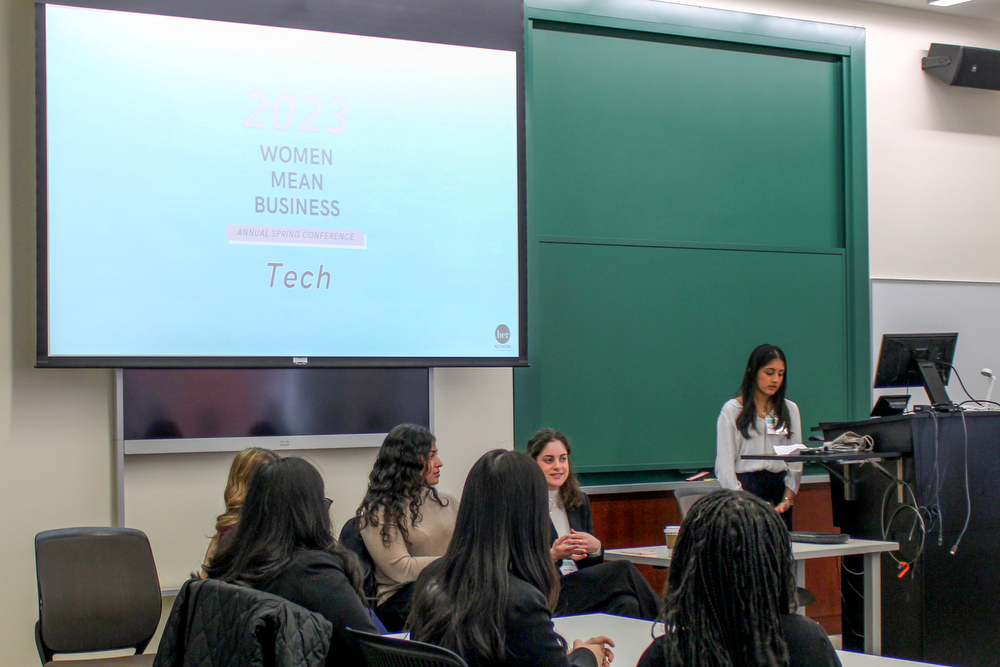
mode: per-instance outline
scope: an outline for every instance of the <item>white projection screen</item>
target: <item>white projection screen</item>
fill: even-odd
[[[39,229],[38,366],[157,367],[196,366],[371,366],[521,365],[525,364],[523,43],[496,48],[48,3],[38,5]]]

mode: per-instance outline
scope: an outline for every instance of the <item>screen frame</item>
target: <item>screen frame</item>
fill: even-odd
[[[528,366],[526,156],[524,18],[521,0],[421,0],[418,5],[390,0],[341,0],[335,4],[320,0],[291,1],[237,0],[64,0],[57,2],[35,0],[36,180],[36,368],[245,368],[342,367],[513,367]],[[516,53],[517,204],[518,344],[517,357],[405,357],[197,356],[119,356],[53,355],[49,353],[48,273],[49,269],[46,107],[46,55],[45,12],[48,4],[211,20],[507,50]]]
[[[116,440],[119,450],[126,456],[142,455],[217,452],[236,452],[248,447],[263,447],[278,452],[301,451],[317,449],[364,448],[379,448],[382,444],[389,431],[364,432],[320,433],[308,435],[226,436],[208,437],[128,438],[126,423],[126,411],[131,409],[126,400],[128,378],[125,373],[143,369],[116,369]],[[434,368],[426,368],[426,401],[421,401],[421,418],[429,430],[434,431]],[[418,372],[419,369],[409,369],[405,372]],[[140,383],[148,383],[149,379],[141,379]],[[199,369],[189,369],[195,372]]]

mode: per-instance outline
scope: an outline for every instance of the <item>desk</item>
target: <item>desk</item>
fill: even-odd
[[[902,481],[902,454],[898,452],[886,452],[830,453],[803,455],[800,451],[789,455],[742,455],[741,459],[749,460],[782,461],[788,463],[816,463],[822,466],[834,477],[840,480],[844,485],[844,500],[851,501],[856,499],[856,485],[858,478],[853,467],[869,463],[896,483]],[[882,460],[895,460],[897,465],[896,474],[891,472],[881,465]],[[900,502],[902,502],[902,489],[900,488]]]
[[[870,540],[849,539],[845,544],[822,545],[792,542],[792,550],[796,565],[796,581],[798,586],[805,587],[805,560],[828,557],[852,555],[864,555],[864,615],[865,653],[881,655],[881,553],[899,549],[899,543]],[[665,546],[651,546],[609,550],[605,552],[605,560],[628,560],[634,563],[665,567],[670,566],[670,550]],[[654,555],[636,555],[630,552],[637,551],[653,551]]]
[[[588,615],[557,617],[553,619],[556,631],[570,643],[575,639],[585,639],[602,634],[608,636],[616,643],[613,667],[635,667],[642,654],[653,640],[653,622],[604,614],[588,614]],[[846,651],[836,651],[844,667],[926,667],[927,663],[881,657]],[[662,632],[661,626],[657,624],[656,631]]]

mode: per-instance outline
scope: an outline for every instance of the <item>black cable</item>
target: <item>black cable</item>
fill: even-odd
[[[940,423],[936,412],[930,412],[934,423],[935,428],[934,449],[934,492],[931,496],[932,502],[931,509],[936,513],[938,522],[938,546],[943,545],[943,514],[940,503],[940,492],[944,475],[940,469],[939,465],[940,461],[939,454],[939,439]]]
[[[926,529],[928,533],[933,533],[938,524],[940,517],[938,512],[938,508],[930,507],[931,508],[920,506],[921,516],[926,515],[925,519]]]
[[[982,403],[976,399],[974,399],[965,387],[964,382],[963,382],[957,369],[950,363],[943,361],[938,362],[949,367],[953,370],[955,374],[958,379],[962,389],[964,391],[971,401],[975,402],[980,405],[982,405]]]
[[[864,635],[856,631],[850,621],[850,614],[842,614],[842,620],[846,627],[847,628],[842,627],[842,634],[845,629],[853,636],[862,639],[863,639]],[[841,591],[842,604],[846,607],[847,603],[846,597]]]
[[[980,405],[987,404],[991,404],[1000,407],[1000,402],[989,400],[984,399],[980,400],[974,399],[970,399],[972,400],[964,401],[958,405],[961,406],[970,403],[976,403]]]
[[[860,577],[864,575],[864,572],[856,572],[849,569],[843,561],[843,557],[841,557],[841,568],[845,571],[852,575]]]
[[[880,516],[881,522],[882,540],[887,540],[893,522],[900,512],[907,510],[912,510],[916,518],[913,526],[911,526],[909,540],[912,540],[912,534],[919,522],[920,528],[920,542],[912,559],[902,560],[896,556],[894,552],[889,552],[889,556],[898,564],[908,561],[912,568],[919,561],[925,546],[927,528],[920,510],[917,506],[917,501],[912,488],[904,481],[893,478],[894,484],[887,485],[882,499]],[[895,489],[898,484],[910,493],[911,504],[905,503],[906,498],[904,493],[903,502],[898,505],[889,517],[887,522],[886,516],[888,501],[891,492]]]
[[[859,599],[864,600],[864,594],[858,590],[851,581],[850,579],[843,579],[842,581],[848,585],[848,586]]]
[[[960,543],[966,533],[971,517],[971,502],[969,482],[968,434],[965,413],[961,412],[964,435],[964,460],[965,491],[967,506],[967,513],[964,525],[956,541],[949,552],[953,555],[956,554]]]

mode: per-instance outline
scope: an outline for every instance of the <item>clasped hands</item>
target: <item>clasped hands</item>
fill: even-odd
[[[568,534],[559,538],[555,541],[551,550],[552,560],[557,561],[568,559],[578,561],[601,552],[601,543],[595,536],[585,532],[573,530]]]
[[[586,642],[578,639],[574,640],[572,650],[582,647],[587,649],[593,652],[598,662],[599,667],[609,667],[614,658],[611,648],[615,646],[614,642],[609,638],[605,636],[599,636],[588,639]]]

